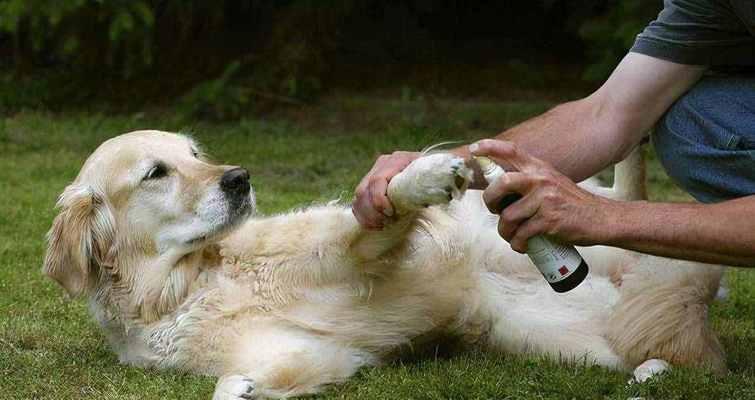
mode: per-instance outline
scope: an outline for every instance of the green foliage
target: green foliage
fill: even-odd
[[[0,74],[0,113],[25,108],[41,108],[48,102],[52,93],[49,89],[48,82],[44,79],[40,77],[36,79],[19,79],[9,74]]]
[[[180,100],[178,109],[186,117],[191,118],[221,120],[226,119],[236,119],[240,117],[251,99],[249,90],[238,86],[232,80],[242,65],[237,61],[229,64],[218,78],[201,83],[195,87]]]
[[[268,82],[268,89],[289,97],[304,100],[313,98],[321,90],[321,77],[327,66],[326,54],[332,46],[341,20],[347,18],[353,2],[349,1],[334,2],[326,7],[320,3],[309,0],[299,0],[279,12],[280,18],[272,29],[267,48],[267,62],[262,63],[258,73]]]
[[[374,0],[290,0],[277,2],[257,0],[0,0],[0,67],[14,66],[14,79],[52,70],[66,78],[49,81],[48,94],[39,83],[24,82],[0,93],[0,107],[46,106],[57,101],[70,104],[71,96],[94,103],[141,101],[137,107],[155,100],[164,104],[179,97],[188,115],[217,119],[236,118],[246,110],[264,108],[269,104],[299,104],[313,101],[327,89],[399,88],[406,85],[441,93],[453,84],[474,95],[487,95],[476,88],[492,86],[478,81],[492,78],[504,88],[541,89],[569,81],[580,65],[588,65],[583,75],[590,80],[604,79],[631,44],[635,34],[657,13],[661,0],[589,0],[582,2],[559,0],[492,2],[472,5],[438,0],[411,0],[397,3]],[[451,70],[474,71],[456,80],[447,79]],[[237,62],[242,65],[229,74],[229,66]],[[477,71],[494,71],[482,79]],[[68,93],[59,89],[79,87]]]
[[[587,42],[588,56],[592,61],[584,71],[583,78],[590,81],[602,81],[606,79],[633,44],[636,36],[656,17],[662,6],[662,2],[657,0],[614,0],[608,2],[607,11],[599,16],[586,20],[579,29],[579,35]]]
[[[508,62],[506,66],[512,76],[516,76],[518,81],[525,87],[533,89],[543,89],[547,88],[547,82],[545,74],[543,70],[532,65],[526,63],[519,59],[514,58]]]
[[[155,17],[150,2],[145,0],[114,1],[94,0],[0,0],[0,33],[4,32],[13,35],[17,56],[22,58],[16,63],[30,63],[34,57],[55,57],[90,68],[94,62],[107,61],[107,65],[121,67],[123,75],[128,75],[137,69],[152,64],[152,33],[155,22]],[[102,35],[102,30],[108,34]]]
[[[181,105],[189,115],[215,119],[237,118],[252,100],[251,90],[288,102],[296,102],[313,99],[321,90],[321,76],[324,70],[323,54],[335,31],[334,25],[348,8],[352,1],[337,2],[330,6],[311,1],[301,0],[276,4],[260,2],[222,0],[215,2],[176,0],[156,1],[142,0],[76,0],[68,1],[46,0],[0,0],[0,39],[5,35],[13,40],[0,44],[0,52],[11,43],[16,76],[38,74],[41,66],[61,66],[82,83],[80,90],[93,97],[100,96],[101,83],[106,83],[110,92],[124,93],[133,90],[128,81],[151,83],[170,87],[174,95],[181,93]],[[0,104],[15,109],[20,105],[48,104],[50,96],[34,99],[27,94],[13,100],[14,94],[24,85],[13,85],[3,92],[0,87]],[[239,76],[240,63],[254,81]],[[154,76],[170,76],[157,82]],[[219,76],[208,81],[207,76]]]

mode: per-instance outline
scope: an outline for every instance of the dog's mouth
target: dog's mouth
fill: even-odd
[[[228,199],[228,211],[222,221],[216,224],[208,231],[188,240],[185,244],[193,246],[210,242],[215,242],[220,240],[246,220],[249,216],[253,214],[256,208],[254,194],[250,193],[249,195],[242,198],[232,198]]]
[[[242,196],[228,196],[227,198],[229,210],[228,214],[227,223],[232,225],[242,220],[243,220],[254,212],[256,207],[255,195],[253,190],[250,185],[248,192]]]

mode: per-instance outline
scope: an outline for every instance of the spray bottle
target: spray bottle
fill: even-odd
[[[578,286],[586,277],[589,269],[587,264],[578,252],[574,246],[560,244],[543,235],[537,235],[528,239],[527,244],[528,248],[527,254],[532,261],[555,291],[561,293],[569,291]],[[486,181],[490,184],[501,178],[505,173],[504,169],[486,157],[479,156],[475,158],[479,165]],[[520,199],[522,195],[514,193],[506,196],[501,201],[499,209],[502,211],[508,206]]]

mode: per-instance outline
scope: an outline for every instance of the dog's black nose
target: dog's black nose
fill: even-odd
[[[228,193],[229,192],[241,194],[245,194],[249,192],[250,188],[249,181],[249,174],[247,170],[243,168],[234,168],[225,172],[222,176],[220,182],[220,186],[221,190]]]

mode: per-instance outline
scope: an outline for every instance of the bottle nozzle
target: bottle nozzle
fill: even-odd
[[[496,164],[491,160],[487,157],[483,156],[474,156],[475,161],[477,162],[483,174],[487,171],[489,171],[495,168]]]

